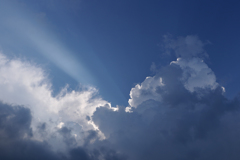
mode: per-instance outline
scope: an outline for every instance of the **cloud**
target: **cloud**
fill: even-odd
[[[110,103],[102,99],[95,88],[88,86],[84,86],[78,91],[70,90],[66,87],[56,96],[52,96],[51,84],[43,69],[35,64],[19,59],[10,59],[0,53],[0,138],[0,159],[62,159],[73,160],[77,159],[88,160],[121,160],[125,159],[134,160],[156,159],[177,160],[199,160],[224,159],[238,160],[240,156],[239,152],[240,136],[239,124],[240,110],[239,111],[240,101],[238,97],[232,100],[227,99],[224,95],[225,90],[217,81],[215,74],[202,59],[198,57],[204,46],[202,42],[195,36],[181,37],[182,44],[179,39],[170,39],[169,42],[179,42],[172,49],[176,54],[184,51],[189,52],[186,57],[182,52],[177,59],[166,66],[156,70],[156,75],[148,77],[141,83],[132,88],[130,92],[129,106],[118,106],[114,109]],[[193,43],[184,44],[190,39]]]
[[[216,77],[212,70],[200,59],[198,58],[193,58],[189,60],[187,59],[178,58],[177,61],[170,62],[172,66],[174,64],[179,66],[182,70],[183,74],[181,78],[181,79],[184,83],[185,88],[191,92],[195,91],[196,88],[203,88],[208,87],[212,89],[216,88],[218,84],[216,81]]]
[[[240,133],[238,120],[240,116],[239,108],[240,102],[238,98],[231,100],[227,99],[223,94],[224,90],[221,85],[216,82],[216,76],[203,60],[197,57],[199,53],[203,51],[203,44],[196,36],[187,36],[187,37],[175,40],[169,40],[172,42],[177,42],[174,52],[181,57],[171,63],[167,66],[160,69],[156,75],[152,77],[148,77],[140,84],[131,89],[128,109],[119,106],[119,110],[114,112],[106,107],[100,107],[94,112],[93,119],[95,123],[104,134],[114,150],[120,151],[128,156],[132,160],[156,159],[179,160],[190,160],[194,159],[199,160],[222,159],[240,159],[239,148],[239,137]],[[195,43],[186,43],[191,40]],[[186,56],[181,52],[186,51]],[[182,40],[183,44],[178,41]]]
[[[109,103],[97,96],[97,91],[95,88],[88,86],[84,86],[78,91],[73,90],[69,92],[67,86],[55,97],[52,95],[51,84],[48,79],[46,73],[39,67],[29,62],[23,61],[19,59],[10,59],[0,53],[0,101],[9,105],[21,105],[31,110],[32,117],[31,126],[33,134],[33,139],[41,141],[48,141],[57,150],[64,150],[65,143],[58,139],[65,138],[58,130],[66,127],[71,129],[71,135],[78,145],[81,145],[85,136],[85,131],[94,130],[94,125],[90,119],[86,119],[86,117],[91,117],[98,106],[99,107]],[[60,123],[62,127],[59,127]],[[53,137],[59,137],[57,138],[51,138]]]
[[[0,103],[0,135],[1,139],[0,144],[0,159],[24,159],[28,160],[33,159],[50,159],[55,160],[59,159],[58,156],[57,156],[50,151],[50,147],[45,143],[31,140],[32,135],[32,131],[30,127],[31,122],[32,118],[30,110],[21,106],[10,106],[6,104]]]
[[[41,141],[35,140],[32,131],[31,125],[32,117],[30,109],[26,108],[22,106],[16,106],[0,103],[0,135],[1,139],[0,144],[0,159],[4,160],[13,159],[26,160],[30,160],[34,159],[39,160],[45,159],[46,160],[74,160],[78,159],[85,160],[96,160],[101,158],[105,159],[114,160],[122,160],[123,158],[117,154],[114,150],[109,150],[108,148],[104,147],[95,148],[94,150],[88,149],[87,146],[83,147],[79,146],[73,148],[69,147],[67,153],[58,151],[58,152],[53,151],[51,145],[46,141]],[[71,142],[72,140],[69,141],[70,135],[71,130],[65,127],[58,131],[65,136],[64,137],[67,143]],[[98,136],[96,131],[88,131],[92,133],[84,140],[91,139]],[[42,125],[40,129],[45,129]]]
[[[211,42],[207,41],[206,43],[204,43],[200,40],[199,40],[198,36],[194,35],[189,35],[185,37],[178,37],[177,39],[173,39],[171,35],[164,35],[164,47],[167,53],[171,53],[172,52],[178,57],[186,58],[199,57],[207,57],[208,55],[204,49],[204,46]]]
[[[161,100],[161,96],[157,93],[157,89],[160,87],[164,86],[164,83],[162,82],[162,78],[156,77],[147,77],[144,82],[140,83],[142,84],[138,84],[133,88],[131,89],[130,94],[131,99],[129,99],[129,103],[131,107],[136,107],[143,102],[149,99]]]
[[[130,94],[129,105],[132,107],[136,107],[146,100],[152,99],[157,101],[161,101],[163,95],[171,90],[177,92],[175,87],[179,87],[175,85],[183,85],[185,89],[191,92],[197,91],[200,88],[209,88],[214,89],[218,86],[215,75],[213,72],[201,59],[197,58],[188,59],[178,58],[177,61],[170,62],[170,66],[166,67],[160,71],[156,76],[151,77],[147,77],[141,84],[137,84],[134,88],[131,89]],[[163,74],[166,77],[162,77]],[[177,80],[178,77],[180,81]]]
[[[0,54],[0,135],[1,139],[0,146],[0,159],[44,159],[59,160],[64,159],[71,160],[80,159],[85,160],[104,159],[121,160],[123,156],[118,154],[115,150],[101,144],[104,136],[94,123],[91,118],[96,109],[101,106],[110,106],[109,102],[102,99],[98,94],[97,89],[90,86],[83,86],[77,91],[73,90],[69,90],[67,86],[56,96],[52,96],[51,83],[43,69],[35,64],[19,59],[9,59],[4,54]]]

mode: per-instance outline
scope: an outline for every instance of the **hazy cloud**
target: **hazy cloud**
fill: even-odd
[[[204,46],[209,43],[208,41],[205,43],[204,43],[200,40],[199,40],[198,36],[194,35],[189,35],[185,37],[179,37],[175,39],[173,39],[171,35],[165,35],[164,38],[164,42],[163,49],[164,47],[167,53],[171,53],[173,52],[176,56],[177,57],[187,58],[198,57],[207,57],[208,55],[204,49]]]

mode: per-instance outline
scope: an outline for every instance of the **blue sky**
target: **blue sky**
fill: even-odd
[[[224,148],[219,148],[214,142],[224,145],[230,145],[226,152],[216,155],[225,159],[239,159],[240,155],[231,149],[238,145],[238,141],[234,142],[239,136],[233,134],[238,132],[235,128],[239,127],[237,123],[230,124],[238,120],[240,101],[238,97],[240,89],[239,61],[240,57],[240,2],[235,0],[194,0],[152,0],[146,1],[137,0],[0,0],[0,91],[0,111],[5,114],[24,119],[24,121],[10,120],[0,114],[5,121],[0,121],[0,135],[11,135],[13,129],[19,134],[14,135],[16,142],[20,147],[30,143],[35,151],[39,149],[44,153],[42,159],[62,159],[56,153],[60,152],[70,160],[75,158],[98,159],[102,156],[106,159],[159,159],[159,157],[171,160],[179,159],[211,159],[212,154],[208,152],[207,146],[211,146],[215,153]],[[43,142],[47,142],[50,148],[44,151]],[[10,154],[4,150],[2,155],[7,159]],[[232,131],[225,136],[224,127]],[[227,153],[232,153],[232,158],[226,158]],[[12,124],[14,128],[4,129]],[[149,141],[141,139],[149,136]],[[176,157],[166,153],[175,153]],[[27,134],[30,139],[23,139]],[[98,150],[98,155],[95,154],[94,149]],[[146,149],[152,147],[157,148],[152,150]],[[219,141],[222,137],[226,142]],[[0,148],[5,146],[0,143]],[[9,145],[11,150],[14,146]]]
[[[169,64],[175,58],[170,56],[164,56],[160,46],[163,39],[163,35],[170,34],[176,37],[190,35],[198,35],[201,40],[212,43],[206,46],[210,58],[207,60],[216,74],[219,82],[223,84],[230,93],[226,92],[231,98],[238,93],[239,87],[238,82],[240,77],[236,73],[238,68],[239,32],[238,30],[240,26],[239,17],[239,1],[230,1],[151,1],[147,2],[143,1],[61,1],[7,1],[1,0],[1,13],[3,21],[1,23],[1,48],[6,54],[19,55],[32,59],[38,63],[47,65],[53,81],[53,87],[57,92],[61,86],[68,84],[75,88],[78,83],[85,83],[90,81],[84,74],[91,74],[95,76],[90,84],[98,87],[103,97],[115,104],[126,105],[126,101],[129,97],[129,89],[135,84],[140,82],[147,76],[151,75],[150,67],[153,62],[159,66]],[[54,55],[58,57],[57,44],[67,51],[65,51],[66,56],[71,56],[77,64],[79,68],[69,69],[81,78],[77,81],[62,68],[54,62],[55,57],[46,56],[38,52],[44,52],[32,44],[30,38],[40,39],[39,35],[35,35],[27,28],[30,27],[43,35],[42,40],[52,46],[52,50],[46,47],[46,49]],[[67,65],[71,62],[63,59],[60,63]],[[80,67],[84,67],[83,75],[77,71]],[[7,19],[11,22],[6,23]],[[231,86],[234,82],[235,86]]]

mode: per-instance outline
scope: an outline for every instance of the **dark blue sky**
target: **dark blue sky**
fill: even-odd
[[[176,57],[163,55],[163,51],[161,47],[163,39],[163,35],[170,34],[174,37],[190,35],[196,35],[204,42],[212,42],[204,47],[210,56],[206,61],[213,70],[218,78],[217,81],[225,87],[227,96],[232,97],[237,94],[240,89],[239,81],[240,77],[238,73],[239,64],[240,36],[239,27],[240,29],[240,2],[235,0],[228,1],[222,0],[215,0],[211,1],[201,0],[195,1],[189,0],[177,1],[179,0],[158,1],[152,0],[148,1],[130,0],[100,0],[82,1],[74,0],[66,1],[62,0],[38,1],[36,0],[32,1],[23,0],[9,1],[1,0],[1,12],[3,19],[10,19],[18,15],[18,21],[26,21],[46,35],[44,41],[50,36],[55,38],[69,50],[71,50],[75,60],[83,65],[94,78],[93,82],[80,73],[79,74],[82,78],[78,81],[70,76],[65,71],[50,60],[51,58],[41,55],[37,49],[30,44],[32,40],[26,39],[26,35],[31,34],[27,28],[28,24],[23,24],[22,34],[12,33],[13,28],[6,26],[4,20],[0,25],[1,32],[0,45],[2,50],[13,55],[20,55],[28,58],[40,63],[47,65],[53,82],[53,87],[56,92],[67,83],[74,89],[79,82],[94,85],[99,89],[102,96],[114,104],[126,105],[129,97],[129,89],[133,87],[136,83],[142,82],[146,76],[152,75],[150,68],[152,61],[159,67],[170,63]],[[12,25],[17,25],[20,23],[13,20]],[[75,68],[76,75],[79,69]],[[71,63],[62,61],[61,63]]]

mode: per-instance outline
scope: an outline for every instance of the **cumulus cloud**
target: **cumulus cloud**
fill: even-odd
[[[199,160],[222,159],[240,159],[239,148],[239,138],[240,132],[238,128],[239,124],[237,119],[240,117],[239,106],[239,99],[230,100],[223,96],[224,90],[221,85],[217,83],[215,74],[202,59],[198,58],[199,54],[204,53],[203,44],[196,36],[188,36],[175,39],[170,39],[168,44],[179,58],[175,61],[171,62],[168,66],[161,68],[155,76],[146,78],[141,84],[137,84],[130,92],[129,106],[127,108],[123,107],[119,107],[119,111],[115,112],[106,107],[98,108],[94,114],[93,119],[95,123],[111,143],[112,147],[129,156],[129,159],[136,160],[145,159],[190,160],[194,159]]]
[[[21,106],[10,106],[6,104],[0,103],[0,135],[1,139],[0,144],[0,159],[19,159],[23,160],[23,159],[27,160],[34,159],[49,159],[56,160],[60,158],[57,155],[50,151],[50,146],[49,146],[45,143],[37,141],[32,141],[31,138],[33,136],[31,127],[30,126],[32,118],[30,110]]]
[[[239,122],[240,112],[240,101],[238,97],[232,100],[227,99],[224,95],[225,89],[218,83],[214,73],[200,57],[204,50],[204,44],[195,36],[188,36],[175,39],[169,39],[165,46],[170,47],[177,56],[177,60],[172,62],[167,66],[157,69],[154,76],[146,78],[142,83],[137,85],[130,90],[129,106],[118,106],[114,109],[110,103],[100,98],[97,94],[97,90],[93,87],[83,87],[78,91],[68,91],[67,86],[56,96],[52,96],[51,85],[44,71],[36,65],[19,59],[10,59],[0,53],[0,137],[5,140],[0,141],[0,159],[23,159],[66,159],[73,160],[77,159],[88,160],[120,160],[124,159],[135,160],[155,159],[178,160],[209,160],[213,159],[236,160],[240,158],[239,150],[240,138]]]
[[[182,70],[183,74],[181,78],[182,82],[183,81],[185,88],[191,92],[195,91],[196,88],[204,88],[208,87],[212,89],[214,89],[217,87],[218,83],[216,82],[216,78],[214,73],[213,72],[201,59],[197,58],[193,58],[189,60],[187,59],[178,58],[177,61],[170,62],[172,63],[170,64],[174,64],[179,66]]]
[[[50,81],[43,69],[35,64],[17,58],[13,59],[8,58],[4,54],[0,54],[0,139],[0,159],[39,159],[60,160],[64,159],[72,160],[79,159],[86,160],[109,159],[119,160],[123,159],[123,155],[121,155],[114,150],[103,144],[104,134],[99,130],[91,118],[96,109],[101,106],[110,106],[110,103],[104,100],[99,96],[96,88],[89,86],[83,86],[78,90],[68,90],[68,87],[63,88],[59,94],[53,97]],[[111,107],[110,110],[116,110]]]
[[[67,153],[59,151],[57,152],[53,150],[51,144],[47,141],[39,141],[34,139],[34,134],[32,131],[31,125],[32,117],[30,109],[26,108],[22,106],[16,106],[0,103],[0,135],[1,139],[0,144],[0,159],[5,160],[11,159],[28,160],[36,159],[37,160],[75,160],[79,159],[84,160],[96,160],[100,159],[123,160],[122,156],[118,154],[113,150],[107,148],[103,146],[95,147],[95,149],[87,148],[86,144],[83,146],[69,147]],[[65,127],[64,127],[58,131],[64,136],[66,143],[71,143],[73,139],[72,139],[71,135],[71,130]],[[88,135],[85,139],[86,142],[97,136],[97,131],[90,130]],[[46,127],[42,124],[41,129],[43,129]],[[57,140],[61,140],[60,138]]]
[[[97,96],[97,90],[93,87],[82,87],[82,89],[78,91],[73,90],[69,92],[67,87],[63,88],[61,92],[55,97],[52,95],[51,84],[48,79],[46,73],[38,66],[19,59],[10,59],[0,53],[0,101],[9,105],[21,105],[29,109],[30,109],[32,116],[31,127],[33,134],[32,140],[33,139],[40,141],[47,141],[57,150],[64,150],[65,146],[64,141],[59,140],[62,136],[63,140],[67,134],[62,134],[65,128],[69,128],[68,137],[72,137],[72,141],[75,141],[78,146],[84,144],[83,140],[87,131],[97,129],[92,120],[85,117],[91,117],[98,106],[99,107],[109,103]],[[58,131],[62,129],[62,133]],[[51,138],[53,137],[59,137],[57,138]]]
[[[157,89],[160,87],[164,86],[164,83],[162,82],[162,78],[156,77],[147,77],[141,84],[137,84],[134,88],[132,88],[130,92],[130,96],[129,103],[131,107],[136,107],[143,102],[149,99],[160,100],[161,98],[161,96],[157,93]]]
[[[189,91],[192,92],[199,90],[200,88],[204,89],[205,88],[215,89],[218,85],[215,75],[211,69],[202,60],[198,58],[186,59],[182,58],[178,58],[177,61],[170,62],[170,66],[163,69],[155,76],[151,77],[147,77],[141,84],[137,84],[135,87],[131,89],[130,94],[129,105],[132,107],[136,107],[145,101],[150,99],[158,101],[161,101],[163,94],[169,92],[169,90],[175,90],[177,89],[172,87],[180,83],[183,84],[184,88]],[[161,77],[162,75],[167,77]],[[167,86],[164,84],[170,84]],[[176,79],[178,78],[179,82]],[[179,75],[177,78],[175,77]]]

